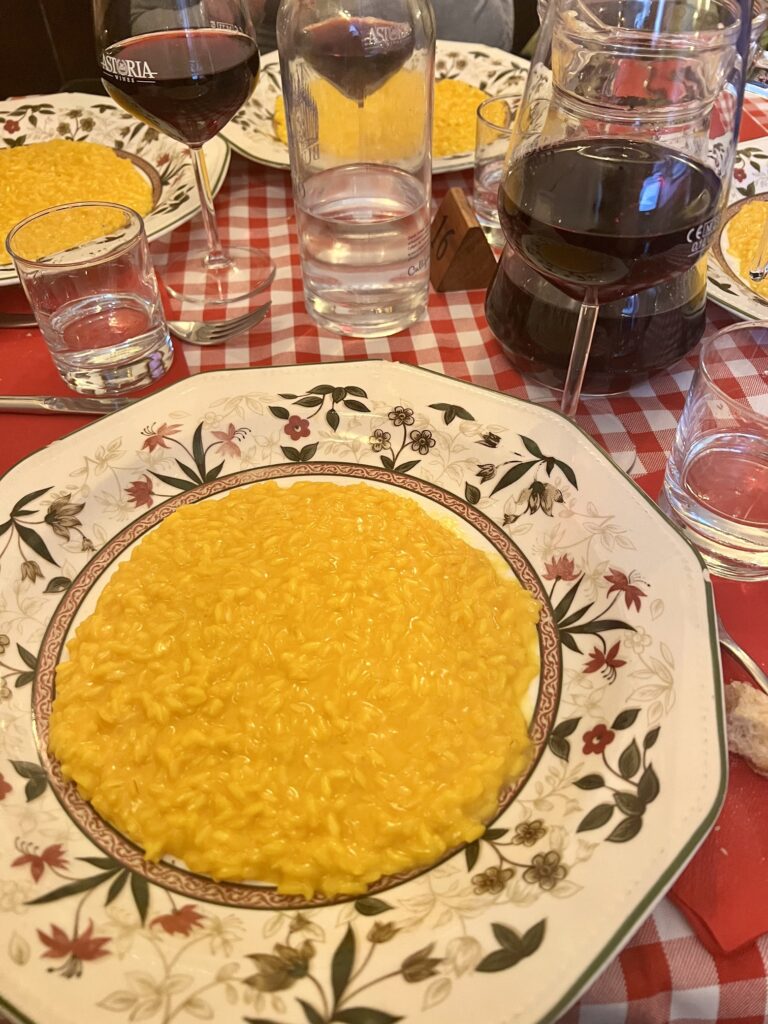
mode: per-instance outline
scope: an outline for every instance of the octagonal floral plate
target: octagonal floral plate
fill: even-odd
[[[161,237],[196,215],[200,206],[191,160],[186,147],[134,118],[109,98],[79,93],[61,93],[0,102],[0,149],[59,139],[100,143],[126,156],[149,181],[153,191],[153,210],[144,218],[146,231],[150,241]],[[214,195],[223,184],[229,164],[230,152],[225,140],[217,136],[203,147]],[[18,283],[18,278],[14,266],[2,264],[0,268],[0,286]]]
[[[684,866],[710,827],[722,801],[726,774],[719,671],[709,582],[698,555],[584,433],[554,412],[422,370],[384,361],[214,372],[192,377],[64,438],[15,466],[0,484],[0,1010],[33,1024],[112,1024],[201,1020],[255,1024],[465,1024],[470,1015],[486,1024],[528,1024],[554,1021],[609,961]],[[89,611],[106,577],[139,537],[179,506],[265,479],[361,480],[388,487],[457,523],[478,545],[497,550],[543,605],[539,633],[541,662],[530,726],[537,757],[527,777],[500,795],[498,813],[479,840],[451,852],[431,868],[381,881],[360,898],[334,901],[282,896],[266,885],[217,884],[170,861],[148,866],[136,848],[102,821],[65,781],[44,748],[55,666],[73,626]]]
[[[289,148],[274,134],[273,121],[276,100],[282,93],[278,54],[275,50],[263,57],[259,81],[253,95],[222,132],[232,148],[252,160],[274,167],[289,168]],[[458,79],[483,90],[490,96],[522,94],[529,66],[526,60],[499,49],[481,44],[438,40],[436,48],[436,79]],[[447,156],[433,160],[433,174],[470,168],[474,165],[474,151]]]

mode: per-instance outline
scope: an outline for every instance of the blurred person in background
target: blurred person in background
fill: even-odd
[[[108,6],[109,24],[114,26],[120,22],[114,22],[116,18],[126,22],[126,30],[122,34],[114,27],[111,33],[113,37],[161,30],[168,27],[167,15],[172,14],[174,21],[193,25],[204,26],[217,17],[217,0],[207,0],[205,8],[201,7],[199,0],[184,0],[181,5],[178,0],[134,0],[130,7],[130,17],[122,0],[111,0]],[[266,0],[249,0],[249,9],[262,53],[266,52],[266,48],[261,47],[260,26],[263,19]],[[218,20],[226,22],[228,18],[229,5],[223,2]],[[279,0],[275,0],[272,16],[272,44],[268,49],[275,49],[274,34],[274,16]]]
[[[432,0],[437,22],[437,39],[485,43],[511,52],[513,39],[515,0]],[[259,47],[262,54],[276,49],[275,24],[279,0],[261,0],[264,7],[264,14],[257,31]],[[531,7],[535,6],[535,0],[530,0]]]
[[[497,47],[510,52],[513,45],[515,0],[432,0],[436,18],[438,39],[481,43]]]

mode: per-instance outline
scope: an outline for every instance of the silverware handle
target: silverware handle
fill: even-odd
[[[47,399],[42,396],[0,396],[0,411],[22,411],[36,413],[43,413],[56,411],[50,406],[51,399]]]
[[[37,326],[37,321],[32,313],[4,313],[0,312],[0,329],[5,328],[20,328]]]
[[[131,404],[134,399],[117,397],[113,398],[54,396],[0,396],[0,411],[16,411],[37,414],[53,413],[58,414],[95,415],[107,415]]]
[[[726,649],[735,658],[764,692],[768,695],[768,682],[766,675],[754,659],[745,651],[729,636],[723,636],[722,633],[719,637],[720,645]]]

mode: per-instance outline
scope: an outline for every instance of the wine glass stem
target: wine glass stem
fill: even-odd
[[[227,266],[230,262],[221,242],[216,224],[213,200],[204,152],[201,146],[190,147],[197,188],[199,193],[202,217],[207,239],[208,252],[205,261],[206,265],[214,268]]]
[[[560,412],[569,417],[573,417],[576,413],[599,310],[596,295],[588,290],[581,306],[561,401]]]

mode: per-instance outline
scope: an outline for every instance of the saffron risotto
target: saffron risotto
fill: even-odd
[[[116,151],[98,143],[55,139],[50,141],[0,149],[0,266],[12,262],[3,242],[9,231],[26,217],[58,205],[81,202],[112,202],[128,206],[144,216],[152,210],[152,190],[150,184],[128,159],[119,157]],[[26,248],[19,254],[32,260],[76,245],[112,230],[122,222],[121,216],[91,209],[82,209],[57,219],[56,231],[52,232],[50,221],[37,227],[32,226],[25,232]]]
[[[422,132],[418,117],[409,117],[407,112],[423,108],[423,79],[418,73],[405,69],[394,76],[367,99],[366,134],[362,140],[358,131],[358,110],[356,102],[346,97],[327,81],[318,78],[312,82],[312,96],[321,114],[319,121],[319,143],[322,151],[341,156],[359,156],[361,144],[365,146],[368,159],[385,158],[412,153],[421,143]],[[474,86],[456,79],[440,79],[435,82],[433,120],[432,154],[435,159],[473,151],[475,146],[476,109],[488,97],[485,92]],[[286,145],[288,140],[283,97],[279,95],[275,102],[273,125],[276,137]],[[380,113],[380,131],[372,131],[371,127],[376,113]],[[393,108],[404,113],[396,124],[392,123],[391,112]]]
[[[300,482],[286,487],[267,481],[177,510],[142,540],[106,583],[92,614],[79,625],[57,670],[55,699],[50,721],[50,747],[66,775],[104,818],[143,848],[149,861],[170,855],[214,879],[272,882],[285,894],[357,894],[379,877],[433,862],[454,846],[478,838],[497,805],[500,787],[526,768],[532,755],[523,704],[538,670],[537,603],[502,562],[469,544],[450,524],[424,511],[417,501],[365,483]]]
[[[749,288],[764,298],[768,298],[768,279],[758,282],[753,281],[749,276],[749,271],[752,267],[757,256],[764,225],[768,215],[768,201],[761,200],[748,203],[732,218],[727,227],[727,248],[737,261],[738,275]]]

